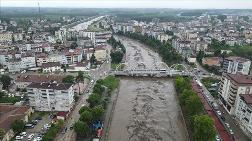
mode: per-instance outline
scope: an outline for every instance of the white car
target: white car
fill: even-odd
[[[234,135],[234,133],[232,129],[229,129],[230,134],[233,135]]]
[[[41,141],[43,139],[41,137],[37,137],[35,138],[37,141]]]
[[[220,117],[221,116],[221,112],[219,111],[217,111],[217,113]]]
[[[23,138],[23,136],[16,136],[15,139],[18,140],[22,140]]]
[[[220,137],[218,136],[220,135],[216,135],[216,138],[215,136],[216,141],[221,141]]]
[[[25,132],[20,133],[21,136],[27,136],[27,133]]]
[[[31,134],[28,136],[28,140],[32,140],[32,139],[34,136],[34,134]]]
[[[225,124],[229,129],[230,127],[229,123],[225,123]]]

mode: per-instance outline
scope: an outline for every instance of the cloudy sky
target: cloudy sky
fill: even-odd
[[[1,1],[1,5],[7,7],[35,7],[38,5],[38,1],[40,2],[40,6],[43,7],[73,7],[94,8],[177,8],[198,9],[203,9],[207,8],[220,9],[252,9],[252,0],[0,0]]]

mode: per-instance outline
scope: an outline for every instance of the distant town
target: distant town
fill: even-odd
[[[125,16],[128,11],[122,11],[118,13],[109,12],[100,10],[98,14],[87,16],[58,15],[52,18],[45,16],[41,11],[33,17],[0,17],[0,137],[1,141],[17,140],[21,141],[77,141],[81,140],[104,141],[146,141],[151,140],[162,141],[250,141],[252,137],[252,72],[251,68],[252,50],[252,15],[238,14],[234,13],[221,14],[189,12],[176,14],[174,19],[157,16],[135,16],[131,12],[129,17]]]

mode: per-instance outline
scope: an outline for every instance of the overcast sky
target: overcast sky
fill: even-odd
[[[39,1],[41,7],[73,7],[94,8],[177,8],[198,9],[204,9],[208,8],[219,9],[252,9],[252,0],[1,0],[1,5],[5,7],[37,7]]]

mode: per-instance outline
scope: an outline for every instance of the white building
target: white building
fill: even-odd
[[[237,119],[242,130],[251,135],[252,133],[252,113],[251,115],[252,111],[252,95],[250,94],[241,94],[237,100],[237,105],[235,110],[235,114],[236,118]]]
[[[27,86],[27,94],[29,98],[29,100],[30,106],[31,106],[37,111],[70,111],[74,103],[74,91],[73,86],[72,84],[64,83],[36,83],[34,82]]]
[[[223,64],[223,72],[226,73],[233,73],[231,74],[241,73],[245,75],[248,75],[249,73],[251,62],[249,59],[247,59],[239,57],[227,57],[229,58],[225,58]]]
[[[46,73],[58,72],[63,71],[61,68],[61,64],[58,62],[50,62],[46,63],[43,63],[42,66],[43,72]]]
[[[229,74],[224,74],[221,81],[219,92],[220,97],[220,101],[222,102],[224,107],[227,111],[229,114],[234,115],[238,99],[239,99],[239,96],[237,95],[244,94],[252,94],[252,76],[248,76],[240,74],[231,74],[227,73]]]

